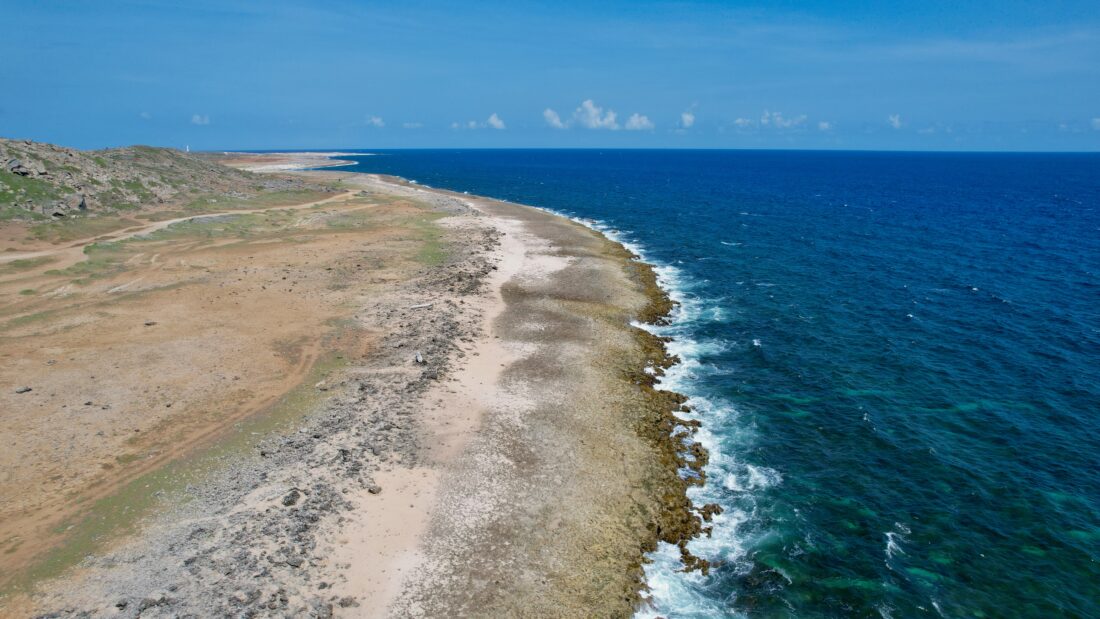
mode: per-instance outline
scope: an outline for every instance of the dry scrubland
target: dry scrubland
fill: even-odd
[[[163,616],[196,615],[628,615],[639,599],[642,554],[660,539],[678,544],[703,531],[710,512],[688,504],[678,467],[701,467],[707,454],[668,436],[693,431],[674,417],[682,399],[654,389],[652,372],[670,363],[659,340],[628,324],[632,319],[659,320],[671,307],[648,269],[619,246],[572,222],[521,206],[416,188],[392,179],[339,173],[255,174],[173,151],[138,148],[92,153],[3,140],[0,242],[0,423],[6,429],[0,455],[0,614]],[[252,156],[218,159],[238,167],[282,170],[295,160]]]

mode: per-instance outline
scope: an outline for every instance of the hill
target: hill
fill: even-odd
[[[272,190],[294,190],[306,187],[306,183],[300,179],[255,174],[214,163],[200,156],[167,148],[141,146],[85,151],[26,140],[0,139],[0,219],[46,220],[188,205],[197,202],[208,202],[223,197],[237,199],[247,199]]]

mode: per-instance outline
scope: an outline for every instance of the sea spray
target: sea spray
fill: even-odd
[[[783,479],[777,471],[738,461],[707,426],[720,423],[727,431],[730,424],[736,423],[736,412],[729,403],[706,391],[696,380],[701,373],[719,371],[702,363],[701,355],[728,351],[729,342],[701,340],[693,330],[700,321],[720,322],[723,318],[720,304],[708,302],[693,293],[694,283],[674,265],[660,263],[650,256],[643,245],[622,231],[599,220],[576,217],[549,209],[543,209],[591,228],[623,246],[640,260],[653,266],[658,284],[674,304],[667,319],[661,323],[635,322],[634,326],[666,340],[667,354],[679,360],[657,379],[657,386],[687,396],[686,410],[680,417],[700,423],[692,439],[707,450],[710,459],[704,468],[708,484],[688,488],[689,499],[696,506],[715,504],[723,509],[711,518],[709,534],[697,537],[686,544],[691,553],[717,567],[745,568],[746,547],[737,537],[739,527],[754,516],[752,512],[728,504],[714,485],[723,481],[741,495],[778,484]],[[729,616],[731,607],[707,588],[714,578],[697,570],[685,570],[681,550],[676,545],[660,542],[656,551],[648,554],[645,574],[648,591],[635,615],[640,619],[670,616]],[[682,474],[688,477],[693,472],[684,470]]]

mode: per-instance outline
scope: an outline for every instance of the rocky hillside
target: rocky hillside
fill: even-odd
[[[25,140],[0,139],[0,219],[24,219],[63,218],[75,215],[148,208],[164,205],[182,204],[211,195],[247,198],[272,189],[298,189],[303,185],[301,180],[257,175],[217,164],[197,156],[172,149],[139,146],[93,151],[84,151]]]

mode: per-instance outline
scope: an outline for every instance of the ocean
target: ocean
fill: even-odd
[[[1100,617],[1100,156],[1092,154],[969,154],[845,152],[582,150],[410,150],[364,152],[348,170],[395,174],[424,184],[535,205],[580,219],[622,241],[657,266],[661,281],[680,304],[671,325],[659,328],[683,362],[668,374],[663,386],[685,394],[703,426],[697,438],[712,451],[707,486],[693,491],[695,500],[723,505],[712,536],[691,543],[692,551],[719,564],[708,576],[680,571],[672,548],[659,549],[646,569],[651,600],[640,617]]]

